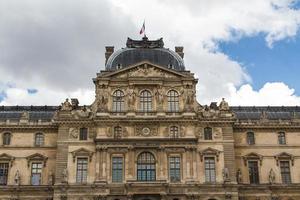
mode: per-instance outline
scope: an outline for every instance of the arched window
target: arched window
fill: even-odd
[[[3,145],[10,145],[11,139],[11,133],[7,132],[6,131],[3,135]]]
[[[170,138],[179,138],[179,130],[177,126],[171,126],[170,129]]]
[[[205,128],[204,129],[204,139],[207,140],[212,140],[212,128],[211,127],[207,127]]]
[[[123,112],[124,110],[124,92],[120,90],[116,90],[113,94],[113,112]]]
[[[116,138],[117,139],[122,137],[122,127],[118,126],[114,127],[114,138]]]
[[[168,111],[171,112],[178,112],[179,110],[179,97],[178,92],[174,90],[170,90],[167,94],[168,102]]]
[[[155,158],[152,153],[147,152],[143,152],[138,156],[137,163],[137,180],[140,181],[155,181],[156,177],[156,163]]]
[[[35,136],[35,146],[43,146],[44,144],[44,134],[42,133],[36,133]]]
[[[152,111],[152,97],[151,93],[147,90],[145,90],[141,92],[140,95],[140,110],[143,112],[147,112]]]

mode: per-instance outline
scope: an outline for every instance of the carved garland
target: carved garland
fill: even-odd
[[[76,157],[80,157],[80,156],[84,157],[88,157],[89,158],[89,162],[93,161],[92,160],[92,157],[94,153],[94,152],[88,150],[84,148],[81,148],[72,152],[71,153],[73,158],[73,162],[77,161],[76,160]]]
[[[206,156],[212,156],[216,157],[217,161],[219,161],[219,156],[221,151],[208,147],[209,148],[207,148],[202,151],[200,151],[200,154],[201,162],[203,162],[203,158]]]
[[[34,153],[36,154],[31,155],[26,158],[27,160],[27,166],[30,167],[30,163],[34,161],[37,161],[42,162],[44,167],[46,167],[46,163],[48,159],[49,158],[41,154],[37,153]]]
[[[280,160],[286,160],[291,161],[292,166],[294,166],[294,156],[285,152],[281,153],[275,156],[274,157],[276,161],[277,167],[279,164]]]

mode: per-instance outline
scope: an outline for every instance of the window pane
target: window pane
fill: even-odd
[[[205,160],[205,178],[206,182],[214,182],[216,181],[215,164],[215,159],[213,157],[209,158],[211,157],[206,157]]]
[[[173,138],[179,138],[179,130],[177,126],[171,126],[170,129],[170,137]]]
[[[170,157],[169,159],[169,163],[170,177],[170,181],[173,182],[179,182],[181,180],[181,176],[180,161],[180,157]]]
[[[113,157],[112,160],[112,182],[122,182],[123,180],[123,157]]]
[[[82,140],[87,140],[88,133],[88,129],[86,128],[80,128],[80,134],[79,139]]]
[[[124,93],[120,90],[118,90],[114,92],[113,95],[113,112],[120,112],[124,111]]]
[[[174,90],[170,90],[167,94],[168,100],[168,111],[171,112],[178,112],[179,110],[179,97],[178,92]]]
[[[207,127],[205,128],[204,129],[204,139],[207,140],[212,140],[212,129],[213,128]]]
[[[41,177],[42,171],[42,163],[32,163],[31,172],[31,184],[34,185],[40,185],[41,183],[41,179],[42,175]]]
[[[249,175],[250,183],[253,184],[258,184],[259,182],[259,178],[258,163],[257,161],[248,161],[248,165]]]
[[[37,133],[35,136],[35,145],[38,146],[42,146],[44,143],[44,135],[41,133]]]
[[[152,96],[150,92],[146,90],[145,90],[141,92],[140,99],[140,110],[143,112],[147,112],[152,111]]]
[[[279,144],[286,144],[285,133],[283,132],[279,132],[278,135],[278,140]]]
[[[4,133],[3,136],[3,145],[10,145],[11,138],[11,134],[9,133]]]
[[[290,164],[289,161],[280,161],[280,165],[281,173],[282,183],[286,184],[290,184],[291,182],[290,168]]]
[[[247,142],[250,146],[251,145],[255,144],[255,137],[253,132],[248,132],[247,135]]]
[[[9,164],[7,163],[0,163],[0,185],[7,185],[8,172]]]
[[[87,180],[87,175],[88,159],[86,158],[77,158],[77,167],[76,182],[79,183],[85,183]]]
[[[156,178],[156,167],[155,169],[156,162],[154,157],[151,153],[147,152],[143,152],[138,156],[137,165],[137,179],[140,181],[154,181]]]
[[[118,126],[114,127],[114,138],[116,138],[117,139],[122,137],[122,127]]]

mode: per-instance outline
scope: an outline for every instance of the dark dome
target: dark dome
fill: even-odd
[[[150,41],[144,37],[143,40],[139,41],[132,40],[128,37],[127,43],[127,47],[116,51],[108,58],[106,65],[106,70],[113,71],[121,68],[125,68],[129,66],[133,65],[142,61],[148,61],[154,64],[161,66],[179,71],[184,71],[185,69],[183,60],[179,54],[171,50],[164,48],[162,39],[154,41]]]

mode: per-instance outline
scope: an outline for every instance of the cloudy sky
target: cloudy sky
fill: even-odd
[[[4,0],[0,0],[0,105],[58,105],[67,97],[77,97],[81,104],[90,104],[94,98],[94,87],[92,80],[100,70],[104,70],[104,47],[111,44],[117,48],[124,47],[128,36],[135,39],[140,39],[139,30],[144,19],[146,20],[146,34],[151,39],[164,38],[165,46],[173,50],[175,46],[184,46],[186,68],[192,71],[199,80],[197,91],[197,98],[201,104],[208,104],[212,101],[219,101],[223,96],[233,105],[300,105],[300,32],[300,2],[291,0],[145,0]]]

